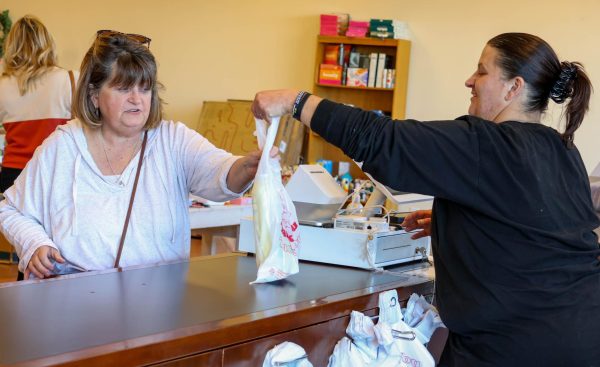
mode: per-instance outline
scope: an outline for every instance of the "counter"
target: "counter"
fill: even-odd
[[[370,316],[377,313],[378,292],[396,288],[404,303],[412,293],[431,295],[433,291],[433,279],[430,271],[420,266],[414,270],[394,275],[313,263],[300,263],[300,273],[285,280],[268,284],[248,285],[256,276],[255,258],[232,254],[156,266],[80,274],[42,281],[29,281],[0,285],[0,365],[33,366],[45,365],[126,366],[132,365],[191,366],[260,366],[268,350],[282,341],[291,341],[303,346],[314,366],[325,366],[336,342],[343,336],[352,310],[359,310]]]

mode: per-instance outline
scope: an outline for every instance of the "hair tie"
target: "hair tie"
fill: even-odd
[[[561,62],[561,71],[550,92],[550,97],[555,103],[559,104],[563,103],[567,98],[571,97],[573,89],[573,83],[577,76],[577,67],[573,64],[569,62]]]

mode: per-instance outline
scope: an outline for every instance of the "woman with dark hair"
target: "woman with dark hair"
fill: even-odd
[[[152,264],[189,258],[191,233],[188,212],[190,192],[216,202],[240,197],[254,178],[261,152],[254,152],[244,157],[237,157],[214,146],[206,139],[181,123],[163,120],[156,62],[148,47],[150,39],[144,36],[113,31],[100,31],[81,64],[81,79],[74,98],[74,120],[60,127],[42,144],[13,186],[4,193],[6,200],[0,202],[0,229],[14,246],[20,258],[19,269],[29,276],[43,278],[75,270],[99,270],[114,267]]]
[[[11,186],[32,156],[34,151],[57,127],[71,119],[71,101],[78,73],[65,70],[58,67],[54,41],[44,24],[34,16],[26,15],[15,22],[7,36],[5,44],[5,53],[3,57],[4,70],[0,78],[0,121],[6,131],[6,143],[0,175],[0,193]]]
[[[446,366],[598,366],[600,362],[600,250],[594,229],[600,224],[592,206],[588,176],[572,139],[586,112],[592,87],[580,63],[559,61],[551,47],[539,37],[520,33],[506,33],[493,38],[485,45],[475,73],[465,82],[472,94],[469,115],[450,121],[421,122],[413,120],[398,121],[297,91],[274,91],[257,93],[252,107],[255,116],[263,118],[290,113],[356,161],[363,162],[362,168],[380,182],[396,190],[435,195],[431,222],[431,236],[436,275],[436,299],[442,319],[451,332],[440,364]],[[539,123],[550,99],[566,105],[566,129],[561,133]]]

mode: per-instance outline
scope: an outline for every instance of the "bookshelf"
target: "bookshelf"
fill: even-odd
[[[395,119],[405,119],[406,98],[411,41],[396,39],[358,38],[352,38],[340,36],[318,36],[317,41],[313,90],[314,94],[334,101],[353,105],[366,110],[380,110]],[[395,71],[394,84],[392,88],[358,87],[347,85],[336,85],[320,83],[319,78],[320,66],[323,62],[327,45],[350,45],[353,51],[357,51],[362,54],[379,53],[385,53],[387,57],[391,57]],[[353,162],[350,158],[343,154],[341,150],[326,142],[314,132],[308,132],[305,156],[309,162],[314,162],[319,159],[328,159],[334,161],[340,161]],[[352,162],[350,174],[356,178],[365,178],[364,173]]]

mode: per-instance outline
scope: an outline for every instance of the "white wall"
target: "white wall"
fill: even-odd
[[[9,9],[14,20],[27,13],[38,15],[46,24],[56,39],[61,64],[68,68],[76,68],[98,29],[111,29],[147,35],[153,39],[151,47],[159,62],[159,77],[166,87],[167,112],[170,118],[184,121],[190,126],[196,126],[203,100],[251,99],[257,90],[290,87],[311,90],[316,37],[320,13],[333,11],[350,13],[354,19],[391,18],[407,21],[413,34],[413,41],[407,109],[407,117],[422,119],[449,119],[466,113],[470,95],[463,82],[473,71],[485,41],[499,33],[514,31],[534,33],[547,40],[555,49],[561,58],[584,63],[594,84],[600,89],[600,49],[594,39],[600,32],[600,2],[596,0],[547,1],[521,0],[494,1],[490,0],[373,0],[305,0],[301,1],[279,0],[217,0],[152,0],[142,1],[111,0],[95,1],[61,0],[1,0],[0,10]],[[576,141],[589,171],[600,161],[600,96],[595,95],[591,103],[590,112],[576,136]],[[548,123],[555,127],[561,108],[550,110]]]

